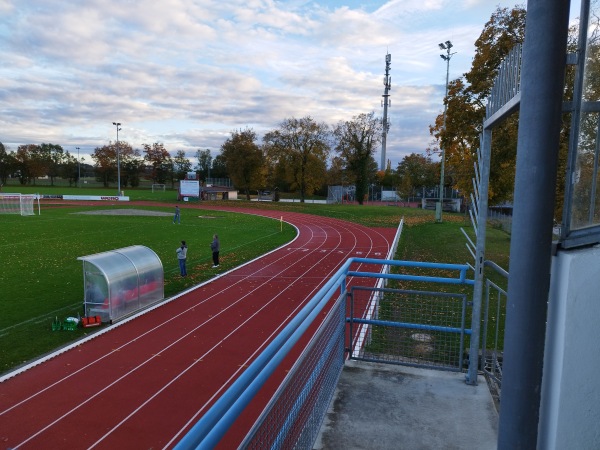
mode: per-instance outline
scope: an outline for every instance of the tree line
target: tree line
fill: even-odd
[[[374,156],[381,138],[382,128],[382,121],[372,113],[360,114],[347,121],[341,121],[334,127],[323,122],[319,122],[308,116],[301,118],[291,118],[283,120],[276,129],[266,132],[260,144],[255,132],[251,129],[234,131],[221,147],[221,154],[224,159],[228,173],[236,186],[249,198],[251,190],[266,186],[279,190],[298,192],[301,201],[330,184],[354,185],[356,189],[356,198],[361,204],[368,192],[369,184],[376,180],[377,168]]]
[[[8,177],[18,177],[20,183],[24,185],[32,183],[36,178],[48,176],[53,184],[57,177],[68,179],[70,184],[77,180],[77,175],[78,163],[77,159],[67,151],[65,152],[60,145],[44,143],[40,145],[32,144],[23,145],[19,146],[16,152],[7,152],[5,146],[0,142],[0,184],[6,184]]]
[[[107,187],[113,182],[117,182],[117,175],[120,171],[121,182],[123,186],[138,187],[142,178],[146,178],[158,183],[174,182],[184,178],[186,173],[192,171],[192,163],[185,156],[185,152],[179,149],[173,158],[162,143],[144,144],[141,150],[135,149],[125,141],[121,141],[117,144],[113,143],[96,148],[91,156],[94,162],[93,168],[97,180]],[[90,166],[56,144],[32,144],[20,145],[16,151],[8,152],[4,145],[0,142],[0,184],[6,184],[8,178],[17,178],[22,185],[34,184],[37,178],[48,177],[52,186],[57,177],[67,180],[70,186],[77,183],[82,168],[86,171]],[[210,150],[198,150],[196,156],[199,162],[195,169],[200,173],[210,173],[212,169],[207,166],[207,155],[210,156]],[[213,175],[219,177],[227,177],[222,159],[218,157],[211,161]]]
[[[195,171],[201,180],[212,178],[230,178],[236,187],[249,199],[251,191],[265,189],[283,192],[297,192],[301,201],[314,194],[327,195],[327,185],[354,185],[356,200],[362,204],[371,185],[386,186],[397,190],[402,197],[414,195],[423,187],[435,186],[440,167],[427,156],[414,153],[404,158],[393,171],[389,161],[385,170],[379,172],[374,156],[379,147],[382,134],[382,120],[370,112],[332,126],[309,117],[284,119],[276,129],[266,132],[260,143],[253,129],[234,130],[221,146],[219,153],[213,158],[209,149],[196,151],[195,158],[198,163],[194,166],[183,150],[177,150],[173,157],[162,143],[143,144],[141,149],[134,149],[126,140],[96,148],[92,154],[96,179],[106,187],[115,182],[119,173],[122,186],[138,187],[142,177],[163,184],[184,179],[187,173]],[[49,177],[52,186],[56,177],[68,180],[70,185],[77,184],[80,169],[77,158],[57,144],[29,144],[19,146],[16,151],[9,153],[0,142],[0,180],[4,185],[9,177],[17,177],[22,185],[34,183],[36,178]]]

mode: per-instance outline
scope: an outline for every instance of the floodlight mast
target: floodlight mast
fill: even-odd
[[[119,138],[119,132],[121,129],[120,127],[121,123],[113,122],[113,123],[116,127],[117,138],[116,142],[117,150],[117,165],[118,189],[117,196],[119,197],[121,196],[120,175],[120,159]]]
[[[384,91],[382,105],[384,109],[383,113],[382,142],[381,158],[380,171],[386,171],[386,146],[387,134],[389,130],[390,124],[388,120],[388,106],[391,106],[390,96],[389,92],[391,89],[391,76],[389,76],[391,60],[391,54],[387,53],[385,59],[386,63],[385,74],[383,81],[384,87]]]
[[[447,65],[444,104],[443,123],[443,132],[445,132],[446,128],[447,103],[449,76],[449,65],[451,57],[457,52],[451,53],[450,51],[453,46],[450,41],[445,41],[445,43],[440,43],[438,47],[442,50],[446,50],[446,55],[443,54],[439,56],[445,60]],[[436,205],[436,222],[441,223],[442,221],[442,216],[444,193],[444,186],[445,154],[445,149],[440,140],[441,158],[441,168],[439,192],[439,201]]]

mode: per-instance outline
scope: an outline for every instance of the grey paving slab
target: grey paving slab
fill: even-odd
[[[384,364],[379,364],[347,360],[336,391],[315,446],[315,450],[394,449],[428,450],[432,449],[479,450],[496,449],[498,416],[484,378],[480,377],[478,386],[469,386],[464,381],[464,374]]]

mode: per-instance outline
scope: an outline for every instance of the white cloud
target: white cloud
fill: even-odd
[[[418,13],[438,11],[442,10],[446,6],[450,6],[451,1],[445,0],[390,0],[375,12],[379,16],[410,16]]]
[[[82,0],[75,2],[0,0],[0,37],[6,43],[0,47],[0,85],[2,141],[12,149],[23,143],[53,142],[71,150],[77,145],[87,152],[116,138],[112,121],[123,122],[121,137],[137,148],[144,143],[163,142],[170,151],[211,148],[216,151],[232,130],[252,126],[259,136],[287,118],[308,116],[332,124],[372,110],[380,114],[385,53],[392,53],[392,125],[386,149],[394,167],[404,154],[422,151],[430,144],[428,128],[442,108],[445,67],[439,56],[438,43],[451,38],[458,53],[452,58],[452,78],[468,71],[473,44],[495,7],[488,2],[435,0],[371,1],[312,1],[236,0],[225,2],[210,0],[128,1],[110,5],[101,0]]]

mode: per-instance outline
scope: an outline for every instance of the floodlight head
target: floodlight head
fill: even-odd
[[[442,50],[446,49],[445,45],[443,44],[445,43],[442,43],[438,44],[440,49]]]
[[[448,50],[452,48],[453,47],[453,43],[452,45],[451,41],[446,41],[445,43],[446,47]]]

